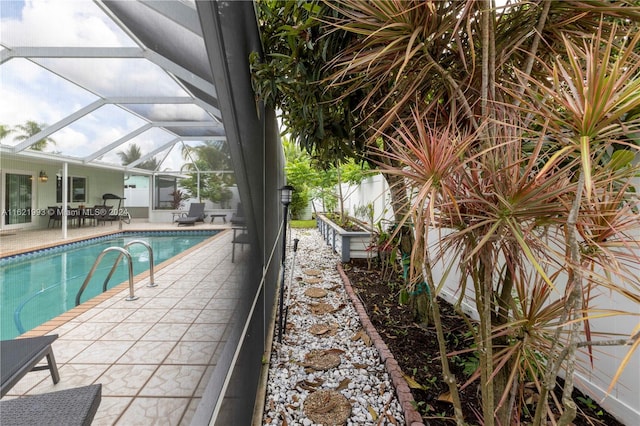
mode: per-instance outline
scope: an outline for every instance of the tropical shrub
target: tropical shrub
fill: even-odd
[[[171,202],[171,208],[175,210],[180,209],[184,206],[184,201],[185,201],[191,197],[186,193],[181,190],[176,190],[168,194],[172,197]]]
[[[486,425],[505,406],[508,423],[518,422],[525,408],[523,383],[533,381],[540,395],[533,418],[535,425],[547,424],[549,394],[560,375],[566,377],[558,424],[571,424],[577,410],[571,396],[578,352],[596,346],[618,344],[638,348],[640,324],[627,337],[611,339],[612,332],[596,339],[589,324],[598,316],[631,315],[635,313],[604,309],[593,301],[599,293],[612,292],[638,303],[640,295],[634,267],[640,262],[640,243],[636,237],[640,224],[633,181],[640,169],[633,160],[639,149],[632,137],[640,125],[640,61],[634,52],[640,44],[640,36],[607,39],[597,35],[581,44],[565,39],[569,59],[559,58],[548,66],[550,79],[523,78],[525,89],[519,103],[525,112],[494,103],[491,119],[476,130],[464,130],[451,123],[446,127],[431,127],[419,112],[400,124],[388,138],[394,158],[404,166],[399,169],[387,168],[385,172],[403,177],[413,190],[411,220],[416,229],[416,245],[412,254],[413,284],[425,278],[433,294],[438,294],[443,283],[431,270],[432,265],[445,263],[444,271],[459,270],[459,305],[465,298],[473,300],[479,317],[477,330],[473,328],[480,364],[474,377],[481,380],[483,396],[483,421]],[[453,399],[456,403],[458,385],[450,386]],[[492,143],[478,143],[489,135]],[[447,382],[454,380],[444,367]],[[457,422],[465,421],[460,410]],[[618,375],[626,365],[623,359]]]

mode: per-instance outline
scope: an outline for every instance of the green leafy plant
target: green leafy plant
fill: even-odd
[[[334,184],[330,186],[327,178],[335,179],[339,182],[348,182],[350,172],[361,173],[363,163],[372,165],[371,148],[375,146],[378,133],[371,125],[370,120],[363,120],[356,108],[366,94],[366,90],[352,90],[344,97],[344,86],[325,84],[332,72],[331,68],[326,66],[332,58],[341,57],[353,40],[363,37],[354,31],[347,31],[325,24],[341,17],[341,13],[331,2],[317,1],[294,1],[258,0],[256,4],[264,55],[254,54],[250,57],[253,88],[258,98],[279,111],[287,134],[305,151],[312,156],[316,168],[327,171],[320,185],[313,189],[310,196],[323,201],[324,212],[332,212],[337,208],[343,216],[341,186]],[[394,189],[390,195],[394,213],[399,222],[406,211],[406,191]],[[411,234],[407,229],[403,243],[403,253],[410,253]],[[358,166],[344,171],[344,179],[338,176],[342,166],[352,164]],[[329,187],[336,187],[338,193],[326,193]],[[389,181],[392,188],[402,183]]]
[[[189,194],[186,193],[180,190],[176,190],[168,194],[172,197],[171,204],[171,208],[175,210],[180,209],[184,206],[184,201],[190,198]]]
[[[480,364],[479,358],[475,355],[471,356],[469,356],[464,359],[463,364],[463,372],[466,376],[470,376],[476,372]]]
[[[220,204],[222,208],[229,208],[229,202],[233,195],[229,187],[236,183],[232,170],[231,158],[226,142],[214,141],[208,141],[195,147],[185,146],[182,152],[183,158],[188,161],[182,166],[182,171],[189,174],[188,178],[180,179],[180,184],[194,199],[199,195],[201,199],[207,199],[214,203]]]
[[[598,407],[592,399],[588,397],[583,397],[579,396],[575,399],[577,399],[590,409],[592,410],[596,410]]]

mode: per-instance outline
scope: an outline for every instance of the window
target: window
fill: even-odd
[[[68,177],[68,194],[67,199],[71,202],[75,202],[82,203],[86,202],[87,198],[86,183],[86,178],[82,177]],[[56,180],[56,200],[59,204],[63,202],[62,197],[62,177],[58,176]]]

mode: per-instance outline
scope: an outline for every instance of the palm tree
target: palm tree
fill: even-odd
[[[14,126],[13,131],[20,133],[14,137],[14,141],[24,141],[37,134],[49,125],[43,123],[39,123],[32,120],[28,120],[23,124]],[[31,145],[30,149],[37,151],[42,151],[50,144],[55,145],[56,143],[54,139],[50,137],[46,137],[46,138],[39,140]]]
[[[132,143],[126,151],[120,151],[116,153],[120,158],[122,164],[127,165],[132,163],[138,160],[142,157],[142,153],[140,148],[136,143]],[[155,170],[159,166],[158,162],[156,158],[152,158],[139,163],[136,167],[149,170]]]
[[[4,139],[7,136],[13,131],[9,126],[5,125],[0,125],[0,140]]]
[[[232,170],[231,157],[226,143],[219,141],[206,141],[202,144],[194,147],[184,145],[182,149],[182,155],[185,160],[189,160],[181,168],[186,171],[193,170],[213,171],[216,170]]]
[[[122,164],[125,165],[131,164],[141,158],[142,153],[138,145],[133,142],[126,151],[120,151],[116,153],[120,158]]]

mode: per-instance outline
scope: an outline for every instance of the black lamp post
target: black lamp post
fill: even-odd
[[[291,185],[286,185],[279,189],[281,193],[281,202],[284,206],[283,229],[283,239],[282,262],[283,266],[285,262],[286,246],[287,225],[288,213],[288,208],[290,203],[292,199],[292,194],[294,189]]]
[[[291,185],[286,185],[279,189],[281,196],[281,202],[284,206],[283,227],[282,261],[282,274],[279,298],[278,342],[282,341],[283,328],[284,298],[285,270],[286,248],[287,229],[288,209],[292,199],[292,194],[294,189]]]

